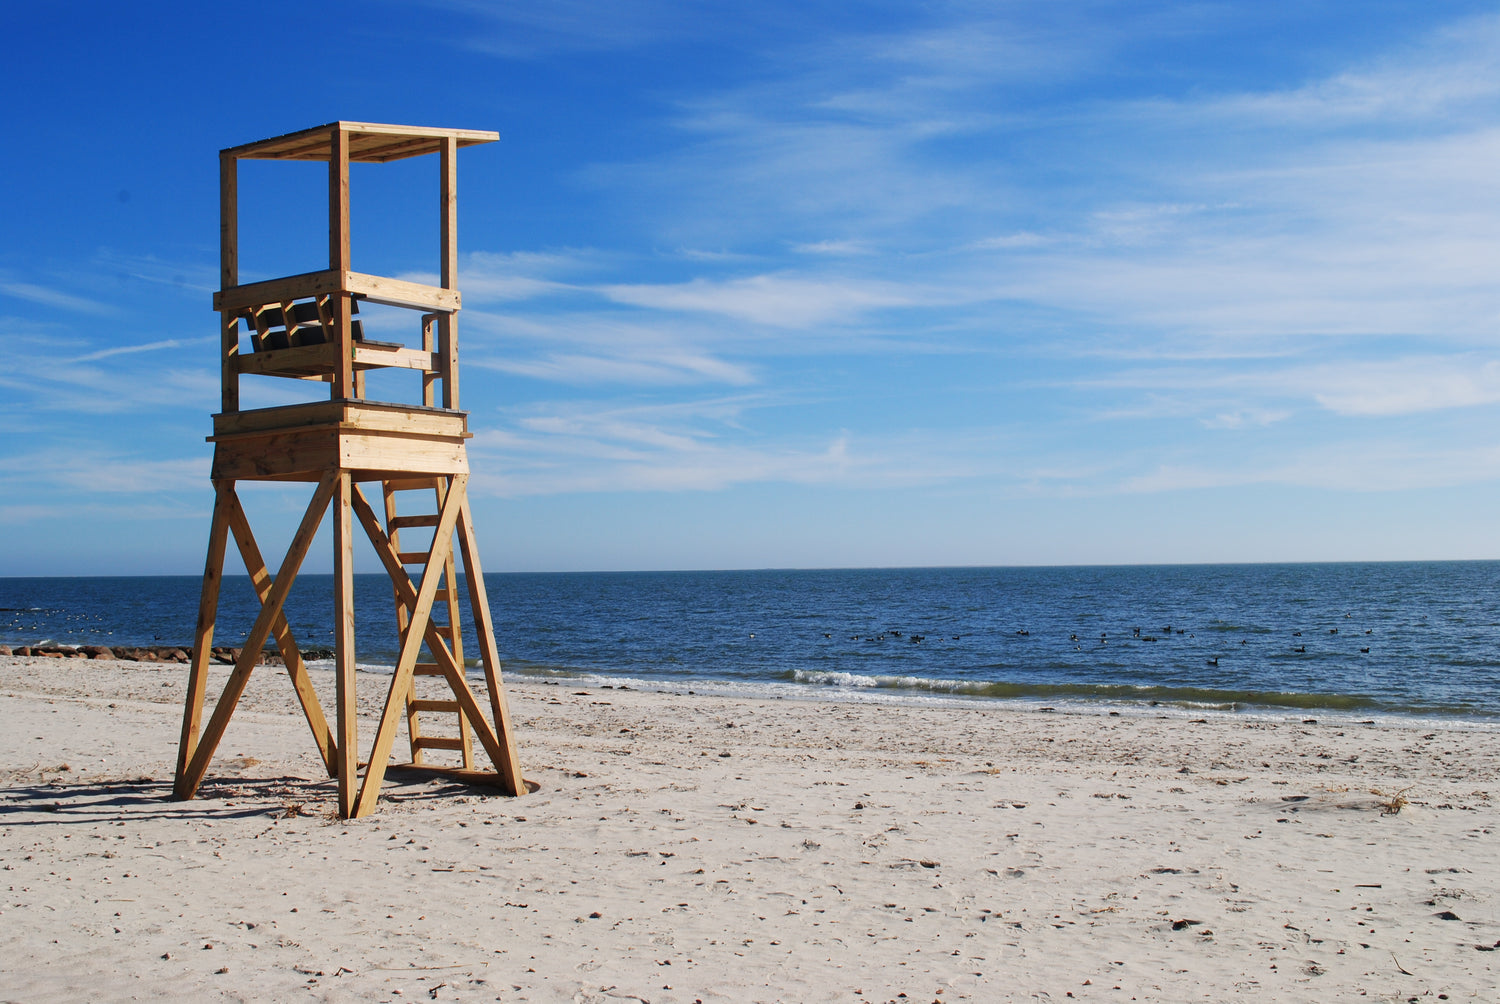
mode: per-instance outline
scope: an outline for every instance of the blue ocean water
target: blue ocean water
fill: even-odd
[[[680,689],[701,685],[826,696],[842,693],[964,696],[1048,705],[1083,702],[1138,703],[1201,709],[1265,709],[1500,718],[1500,562],[1384,563],[513,574],[485,576],[506,673],[607,679]],[[200,584],[197,577],[0,578],[0,641],[13,645],[42,643],[128,645],[191,642]],[[381,574],[355,577],[358,661],[376,667],[394,662],[397,639],[389,583]],[[301,575],[288,603],[289,623],[303,646],[328,646],[332,635],[331,576]],[[258,610],[248,579],[225,577],[215,645],[239,644]],[[477,652],[470,632],[465,655]]]

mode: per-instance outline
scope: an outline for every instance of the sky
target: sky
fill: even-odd
[[[486,571],[1447,559],[1500,558],[1500,16],[1492,3],[1448,2],[795,2],[380,0],[242,5],[75,3],[8,5],[0,29],[0,575],[199,574],[210,524],[211,413],[217,410],[217,150],[339,119],[493,130],[502,138],[459,155],[460,349],[476,522]],[[436,157],[352,168],[354,268],[427,282],[437,272]],[[242,280],[293,274],[326,264],[325,167],[249,162],[241,167]],[[311,486],[242,486],[269,561],[287,545]],[[311,399],[304,382],[244,377],[246,408]],[[378,397],[415,400],[414,380],[382,373]],[[374,331],[411,342],[409,319],[371,316]],[[305,568],[331,567],[326,530]]]

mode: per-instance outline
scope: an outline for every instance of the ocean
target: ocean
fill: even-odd
[[[1219,712],[1462,717],[1500,721],[1500,562],[1447,562],[490,574],[485,577],[506,674],[612,685],[818,698],[1007,701],[1038,707],[1108,704]],[[0,578],[0,642],[8,644],[188,645],[192,637],[201,580],[180,577]],[[398,645],[389,583],[382,574],[356,576],[357,651],[361,667],[390,669]],[[301,575],[288,602],[288,621],[302,646],[332,645],[331,576]],[[215,645],[239,645],[259,610],[247,578],[225,576]],[[464,651],[473,663],[472,618]]]

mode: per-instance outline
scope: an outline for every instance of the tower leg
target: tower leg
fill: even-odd
[[[357,752],[358,748],[356,695],[352,537],[351,532],[351,476],[346,470],[338,473],[334,501],[335,637],[338,802],[340,818],[349,818],[354,814],[357,789]]]
[[[196,749],[205,697],[209,662],[226,547],[230,502],[233,497],[233,481],[215,482],[216,494],[195,634],[174,785],[174,795],[180,799],[190,797],[190,793],[184,793],[184,780],[187,767]]]

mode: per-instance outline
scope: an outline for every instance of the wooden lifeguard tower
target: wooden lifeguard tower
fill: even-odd
[[[181,800],[194,797],[266,642],[274,639],[330,776],[338,778],[338,812],[345,819],[373,811],[387,770],[415,767],[497,787],[514,796],[528,790],[521,775],[467,496],[467,414],[459,409],[457,330],[456,162],[458,148],[498,140],[497,133],[341,121],[220,151],[221,289],[213,296],[221,331],[222,408],[213,418],[215,501],[173,794]],[[349,163],[382,162],[430,154],[438,157],[441,261],[439,287],[356,272],[351,268]],[[329,256],[328,269],[241,285],[238,274],[238,162],[243,159],[328,162]],[[397,664],[361,782],[355,699],[355,639],[351,524],[360,523],[392,580],[400,642]],[[333,506],[336,693],[335,729],[331,732],[282,607],[329,505]],[[233,536],[262,606],[207,725],[200,729],[227,537]],[[269,574],[234,486],[240,481],[315,482],[314,494],[277,573]],[[239,410],[241,374],[328,382],[332,391],[328,401]],[[361,301],[418,311],[419,346],[368,340],[357,317]],[[465,679],[456,555],[461,559],[489,699],[484,709]],[[364,372],[389,366],[420,374],[420,405],[366,401]],[[418,490],[435,502],[435,513],[399,515],[396,498]],[[422,732],[423,715],[456,715],[458,735],[434,736]],[[389,764],[402,718],[408,723],[411,763]],[[439,700],[418,693],[416,677],[435,677],[447,686]],[[384,504],[383,523],[360,485],[379,484]],[[462,761],[453,767],[425,762],[429,750],[445,750]],[[477,736],[494,769],[475,769],[472,737]],[[431,543],[403,551],[400,534],[427,536]]]

